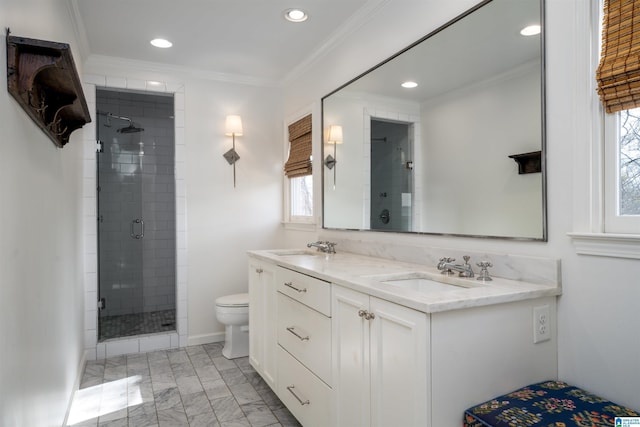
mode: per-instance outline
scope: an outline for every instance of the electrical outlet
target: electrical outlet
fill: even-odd
[[[549,305],[543,305],[545,306],[534,307],[533,312],[533,326],[534,330],[533,339],[534,344],[549,340],[551,339],[550,317],[549,312]]]

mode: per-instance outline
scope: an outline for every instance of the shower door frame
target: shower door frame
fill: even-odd
[[[144,352],[162,349],[184,347],[189,344],[188,333],[187,274],[188,266],[186,220],[186,145],[184,127],[185,106],[184,83],[167,81],[128,79],[120,77],[94,74],[86,74],[82,77],[84,91],[93,121],[82,128],[82,136],[84,143],[83,191],[84,243],[85,319],[84,336],[85,360],[95,360],[118,355]],[[174,98],[175,190],[176,224],[176,328],[175,332],[120,338],[98,343],[98,286],[97,263],[96,156],[96,100],[95,96],[97,87],[103,88],[133,90],[140,92],[159,93],[172,93]]]
[[[99,145],[96,151],[96,195],[98,218],[97,241],[97,249],[98,263],[97,267],[98,279],[98,322],[97,327],[98,343],[107,339],[120,338],[134,335],[126,335],[110,338],[103,338],[103,322],[105,315],[102,310],[109,310],[112,303],[104,292],[103,286],[107,280],[102,274],[117,273],[118,278],[117,282],[120,288],[126,286],[132,288],[131,297],[139,303],[130,305],[133,312],[128,314],[143,314],[145,306],[144,301],[144,289],[146,284],[143,271],[144,250],[143,245],[144,232],[143,205],[143,170],[142,157],[138,157],[138,167],[135,172],[125,174],[133,177],[134,193],[132,199],[139,195],[139,204],[122,203],[119,212],[111,212],[105,216],[100,204],[107,206],[104,202],[105,191],[113,183],[101,182],[101,169],[109,166],[105,164],[101,166],[101,156],[105,156],[105,149],[109,150],[109,154],[113,156],[111,149],[111,143],[121,147],[115,157],[122,155],[126,157],[134,155],[123,148],[132,144],[132,134],[118,131],[112,132],[105,131],[103,127],[121,128],[126,127],[125,122],[117,123],[128,119],[131,127],[134,123],[128,118],[101,111],[96,118],[97,130],[96,137]],[[103,251],[102,233],[112,233],[119,228],[117,233],[120,237],[117,241],[121,247],[118,251],[121,257],[125,253],[124,259],[117,260],[120,267],[117,272],[102,268],[109,251]],[[106,173],[107,178],[115,175],[122,179],[122,172],[112,174]],[[101,125],[104,115],[109,125]],[[134,135],[143,135],[144,128]],[[106,141],[116,136],[116,140]],[[124,201],[118,196],[118,202]],[[101,232],[101,227],[108,229]],[[114,316],[119,314],[111,314],[106,316]]]

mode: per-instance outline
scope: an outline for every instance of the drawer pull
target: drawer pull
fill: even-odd
[[[308,399],[304,401],[292,390],[295,388],[294,385],[292,385],[286,387],[289,392],[296,398],[301,405],[302,406],[309,404],[310,404],[310,401]]]
[[[292,327],[288,327],[285,329],[302,341],[306,341],[309,340],[309,336],[304,337],[295,332],[293,325]]]
[[[296,288],[293,284],[292,282],[285,282],[284,285],[298,292],[299,293],[306,293],[307,291],[307,289],[306,288],[302,289]]]

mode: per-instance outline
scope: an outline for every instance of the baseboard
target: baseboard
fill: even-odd
[[[189,336],[188,339],[188,346],[196,345],[200,345],[209,343],[218,342],[224,341],[225,337],[225,332],[216,332],[218,333],[205,334]]]
[[[77,369],[76,378],[70,394],[65,415],[63,426],[67,425],[75,394],[79,389],[84,371],[87,361],[87,352],[83,349],[81,358]]]

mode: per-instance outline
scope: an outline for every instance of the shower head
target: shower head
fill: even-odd
[[[129,125],[125,127],[117,129],[117,132],[125,134],[132,133],[136,133],[143,132],[145,129],[134,126],[133,122],[130,117],[119,116],[111,113],[98,110],[97,114],[105,115],[107,119],[107,123],[103,125],[107,127],[111,127],[110,119],[112,118],[129,121]]]
[[[133,125],[133,122],[129,122],[131,123],[127,126],[119,129],[116,131],[123,134],[136,133],[142,132],[145,130],[142,128],[140,128]]]

